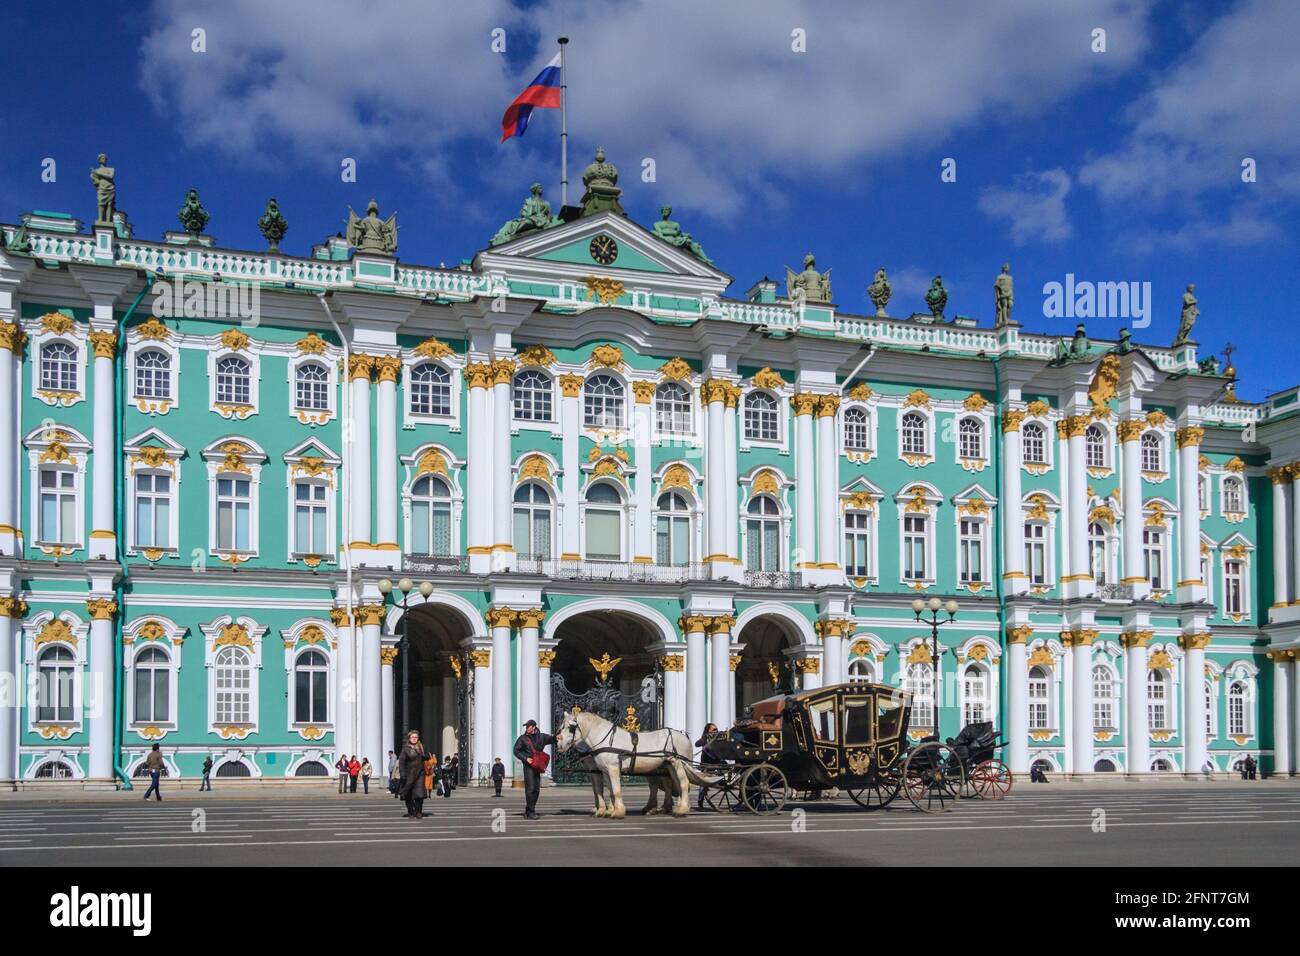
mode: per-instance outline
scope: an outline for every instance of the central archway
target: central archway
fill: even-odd
[[[400,615],[390,624],[399,638],[393,665],[393,726],[386,728],[394,750],[398,749],[407,729],[418,729],[427,750],[441,760],[448,755],[458,757],[463,783],[471,771],[472,704],[470,682],[471,669],[466,662],[464,643],[476,633],[462,612],[448,605],[431,602],[411,605],[404,621]],[[404,659],[401,638],[404,627],[409,629],[406,634],[409,659]],[[403,668],[409,691],[403,696]],[[404,713],[409,723],[404,726]]]
[[[761,613],[742,621],[737,631],[737,642],[743,645],[735,674],[735,713],[737,717],[743,716],[747,708],[757,701],[779,694],[792,693],[799,688],[788,651],[801,642],[801,635],[791,621],[781,615]]]

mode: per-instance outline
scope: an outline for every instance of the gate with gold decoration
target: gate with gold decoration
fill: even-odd
[[[648,674],[633,688],[612,678],[611,673],[622,658],[611,659],[607,652],[599,659],[589,659],[590,664],[596,675],[595,683],[581,692],[571,691],[561,673],[552,673],[552,688],[553,726],[557,726],[561,715],[576,708],[596,714],[633,733],[659,729],[662,725],[662,701],[663,677],[661,669]],[[590,775],[585,768],[583,754],[572,750],[565,754],[556,753],[552,766],[553,781],[560,785],[585,785],[590,783]]]

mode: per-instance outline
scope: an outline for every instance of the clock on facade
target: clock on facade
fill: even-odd
[[[592,257],[599,265],[610,265],[618,256],[618,245],[612,237],[602,234],[593,238],[590,243],[589,250]]]

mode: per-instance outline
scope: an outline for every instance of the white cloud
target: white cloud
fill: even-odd
[[[1018,177],[1012,187],[988,186],[979,195],[978,206],[981,211],[992,218],[1009,221],[1011,238],[1017,246],[1036,240],[1054,242],[1070,238],[1073,229],[1064,202],[1072,187],[1071,177],[1061,167],[1045,171],[1025,173]]]

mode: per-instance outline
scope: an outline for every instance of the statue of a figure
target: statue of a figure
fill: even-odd
[[[810,252],[804,256],[804,270],[797,274],[787,266],[787,296],[791,301],[801,299],[807,302],[830,302],[832,296],[829,276],[830,268],[823,274],[815,270],[815,256]]]
[[[924,299],[930,310],[935,321],[944,321],[944,312],[948,299],[948,294],[942,283],[941,276],[936,276],[932,281],[931,285],[925,294]]]
[[[1188,342],[1191,331],[1199,314],[1198,301],[1194,295],[1194,284],[1188,284],[1184,293],[1179,328],[1172,347],[1178,347]]]
[[[660,207],[661,220],[654,223],[653,232],[659,239],[679,248],[685,248],[694,256],[707,264],[712,265],[712,260],[709,259],[700,245],[690,234],[683,231],[678,223],[671,219],[672,207],[666,204]]]
[[[606,211],[613,211],[623,215],[627,215],[619,201],[621,189],[617,187],[618,171],[614,164],[606,162],[605,153],[602,147],[598,147],[593,162],[587,166],[582,175],[582,180],[586,189],[581,201],[584,216]]]
[[[387,221],[379,218],[377,202],[372,199],[367,206],[366,217],[358,217],[350,207],[346,231],[347,242],[359,252],[379,253],[385,255],[392,255],[397,247],[397,234],[396,213],[391,214]]]
[[[113,217],[115,210],[115,197],[116,193],[115,178],[115,169],[106,165],[106,154],[100,153],[97,159],[99,166],[90,170],[90,179],[96,190],[97,206],[96,225],[113,225]]]
[[[1117,349],[1120,354],[1127,354],[1133,351],[1135,347],[1132,341],[1131,329],[1126,328],[1121,329],[1119,336],[1119,341]]]
[[[275,253],[279,252],[279,243],[284,237],[288,228],[287,222],[281,213],[276,198],[270,198],[267,203],[263,214],[258,221],[258,226],[263,236],[268,242],[268,252]]]
[[[1053,360],[1051,364],[1060,365],[1078,361],[1087,361],[1090,350],[1090,344],[1084,323],[1078,323],[1073,338],[1068,340],[1062,339],[1058,341]]]
[[[18,227],[5,241],[5,251],[17,253],[25,253],[29,251],[30,245],[30,240],[27,234],[27,226],[24,224]]]
[[[1014,294],[1013,279],[1009,271],[1009,264],[1003,264],[1001,271],[995,281],[996,321],[996,327],[1002,327],[1010,322],[1014,301]]]
[[[185,202],[177,214],[178,218],[186,232],[193,236],[201,235],[209,220],[209,213],[202,207],[197,189],[192,187],[186,194]]]
[[[876,308],[876,315],[883,318],[886,314],[886,307],[892,295],[892,289],[887,277],[886,270],[882,267],[876,271],[873,282],[869,285],[867,291],[870,299]]]
[[[542,198],[543,186],[539,183],[534,183],[530,188],[530,196],[523,203],[519,216],[506,222],[490,241],[490,246],[497,246],[527,232],[548,228],[561,223],[560,218],[552,215],[551,207],[548,201]]]

